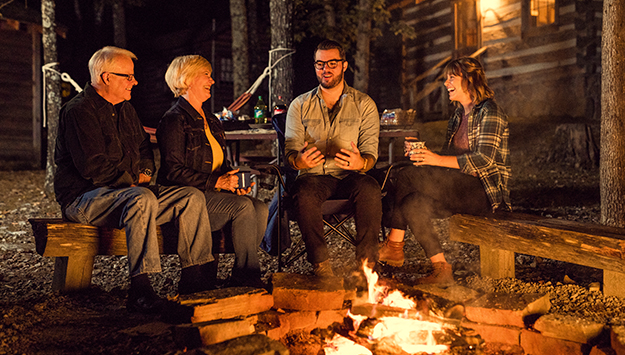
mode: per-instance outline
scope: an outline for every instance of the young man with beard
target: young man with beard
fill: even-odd
[[[292,189],[296,218],[306,246],[309,261],[313,266],[314,275],[324,277],[333,276],[327,245],[323,237],[323,224],[321,206],[324,201],[331,198],[349,198],[354,205],[356,229],[356,258],[360,266],[365,259],[373,267],[378,257],[378,234],[380,230],[382,213],[380,188],[376,180],[364,173],[374,167],[377,158],[379,134],[379,117],[376,105],[369,96],[350,87],[345,83],[344,74],[348,66],[344,50],[340,44],[331,40],[325,40],[318,45],[314,54],[314,65],[319,86],[295,99],[290,105],[287,115],[285,138],[286,161],[299,173]]]
[[[214,260],[212,253],[212,237],[203,193],[192,187],[164,186],[148,186],[155,166],[149,140],[133,107],[129,102],[132,88],[138,83],[134,75],[135,54],[125,49],[109,46],[97,51],[89,60],[90,83],[61,109],[56,145],[55,160],[57,167],[54,178],[55,193],[65,219],[90,225],[125,229],[127,242],[130,282],[127,304],[128,310],[149,313],[160,311],[166,302],[157,295],[151,286],[148,273],[161,272],[160,257],[157,236],[157,226],[174,220],[178,231],[178,250],[182,271],[179,289],[189,293],[210,289],[214,283],[207,271]]]

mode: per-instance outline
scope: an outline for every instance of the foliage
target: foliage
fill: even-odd
[[[387,9],[386,0],[372,0],[371,12],[361,12],[358,0],[295,0],[294,39],[299,42],[308,37],[331,38],[341,43],[348,52],[355,47],[359,22],[372,20],[372,29],[370,35],[371,40],[383,35],[383,28],[390,23],[391,14]],[[393,23],[390,27],[394,34],[411,34],[411,28]],[[328,25],[334,19],[335,26]]]

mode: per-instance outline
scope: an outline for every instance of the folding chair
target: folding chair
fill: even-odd
[[[289,221],[293,220],[291,210],[292,202],[289,191],[298,173],[284,164],[284,153],[286,114],[280,114],[272,117],[272,123],[277,133],[278,139],[278,164],[271,166],[272,173],[278,176],[278,189],[270,206],[270,211],[268,227],[261,247],[271,255],[278,256],[278,272],[284,266],[288,266],[301,257],[306,252],[302,238],[292,245],[289,228]],[[325,227],[324,236],[326,240],[335,233],[351,244],[355,246],[355,238],[347,227],[346,222],[354,216],[354,207],[349,199],[328,199],[322,205],[323,220]],[[392,164],[384,169],[372,170],[372,174],[380,184],[384,195],[385,186],[392,168]],[[291,252],[282,260],[283,252],[291,246]]]

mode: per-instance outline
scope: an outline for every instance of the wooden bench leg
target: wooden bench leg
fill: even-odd
[[[55,263],[52,287],[53,291],[68,292],[87,288],[90,286],[94,260],[94,256],[73,256],[69,257],[55,257]]]
[[[515,252],[498,249],[494,249],[483,246],[480,246],[480,255],[481,275],[484,277],[490,277],[495,279],[504,278],[515,278]]]
[[[603,292],[605,296],[610,296],[625,297],[625,274],[609,270],[603,270]]]

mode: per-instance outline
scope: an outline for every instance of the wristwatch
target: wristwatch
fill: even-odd
[[[144,169],[140,171],[140,173],[152,178],[153,174],[153,173],[151,169],[147,168]]]

